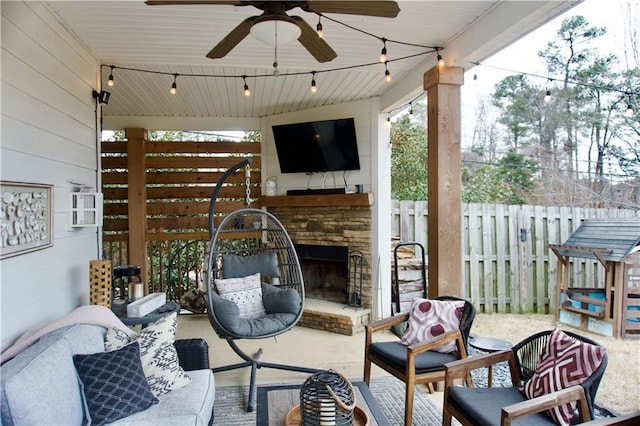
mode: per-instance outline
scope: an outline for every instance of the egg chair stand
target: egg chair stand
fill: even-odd
[[[253,411],[257,369],[270,368],[297,372],[316,373],[318,369],[260,361],[263,352],[262,347],[252,356],[244,352],[235,341],[241,339],[261,339],[274,337],[287,331],[297,324],[303,314],[304,304],[304,284],[301,267],[292,241],[280,221],[269,212],[250,207],[250,191],[247,190],[247,207],[227,214],[218,226],[214,226],[215,202],[225,180],[234,172],[242,167],[246,167],[246,185],[250,188],[249,158],[230,168],[218,181],[211,200],[209,212],[209,223],[210,239],[205,268],[207,316],[217,335],[228,343],[231,348],[244,362],[213,368],[214,373],[249,367],[251,370],[247,411]],[[258,314],[248,313],[257,310]]]

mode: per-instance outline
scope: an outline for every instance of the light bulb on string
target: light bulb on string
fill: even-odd
[[[633,116],[634,112],[634,106],[633,108],[632,98],[631,94],[628,94],[628,98],[627,107],[625,112],[627,116]]]
[[[319,19],[316,28],[316,30],[318,37],[322,39],[323,37],[323,27],[321,23],[321,15],[319,15]]]
[[[251,95],[251,93],[248,85],[246,81],[246,75],[243,75],[242,77],[244,84],[243,90],[244,92],[244,96],[246,97],[250,97]]]
[[[386,63],[387,61],[387,52],[386,43],[387,39],[386,38],[382,38],[383,46],[380,56],[380,62],[382,63]]]
[[[114,66],[109,67],[111,68],[110,75],[109,73],[107,85],[110,87],[114,86],[114,81],[113,72]]]
[[[441,67],[445,65],[445,62],[442,56],[441,56],[439,52],[437,55],[437,64],[440,68]]]
[[[554,80],[551,78],[547,78],[547,89],[544,98],[544,102],[547,103],[551,102],[552,98],[551,97],[551,91],[549,87],[549,84]]]
[[[178,74],[176,72],[174,75],[174,80],[171,87],[170,92],[171,94],[175,95],[177,92],[177,78]]]
[[[384,72],[386,82],[390,82],[392,79],[392,77],[390,71],[389,71],[387,66],[387,62],[385,62],[385,74]]]
[[[391,121],[390,116],[388,116],[385,122],[385,126],[386,128],[390,128],[391,126]]]
[[[311,93],[315,94],[317,91],[317,86],[315,78],[316,71],[313,71],[312,76],[312,80],[310,89]]]
[[[413,115],[413,106],[411,102],[409,105],[409,115]]]

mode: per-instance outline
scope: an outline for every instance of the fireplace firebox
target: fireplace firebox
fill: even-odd
[[[300,262],[305,283],[305,291],[306,297],[313,298],[342,303],[348,303],[347,289],[349,252],[348,246],[332,246],[301,244],[295,244],[295,246]]]

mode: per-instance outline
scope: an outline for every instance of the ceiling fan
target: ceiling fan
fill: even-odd
[[[151,6],[162,5],[217,5],[252,6],[263,11],[261,15],[249,17],[240,23],[205,55],[211,59],[223,58],[250,33],[260,39],[260,30],[265,31],[264,26],[271,37],[280,30],[282,38],[289,37],[289,41],[296,38],[318,62],[328,62],[337,57],[336,53],[303,18],[286,14],[292,8],[299,8],[307,12],[320,14],[329,13],[347,14],[393,18],[397,16],[400,10],[396,1],[251,1],[181,0],[149,0],[144,3]]]

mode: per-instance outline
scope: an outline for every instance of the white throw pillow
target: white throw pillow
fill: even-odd
[[[216,279],[215,284],[220,296],[225,299],[233,302],[238,306],[240,318],[247,319],[259,318],[266,315],[262,297],[262,290],[260,273],[255,274],[240,278]]]
[[[191,379],[184,371],[179,364],[177,351],[173,344],[175,340],[175,333],[177,326],[177,313],[172,313],[141,330],[139,334],[131,338],[123,331],[112,327],[108,329],[105,338],[105,350],[110,351],[118,349],[136,340],[140,346],[140,355],[144,372],[152,392],[156,397],[182,387],[189,383]]]

